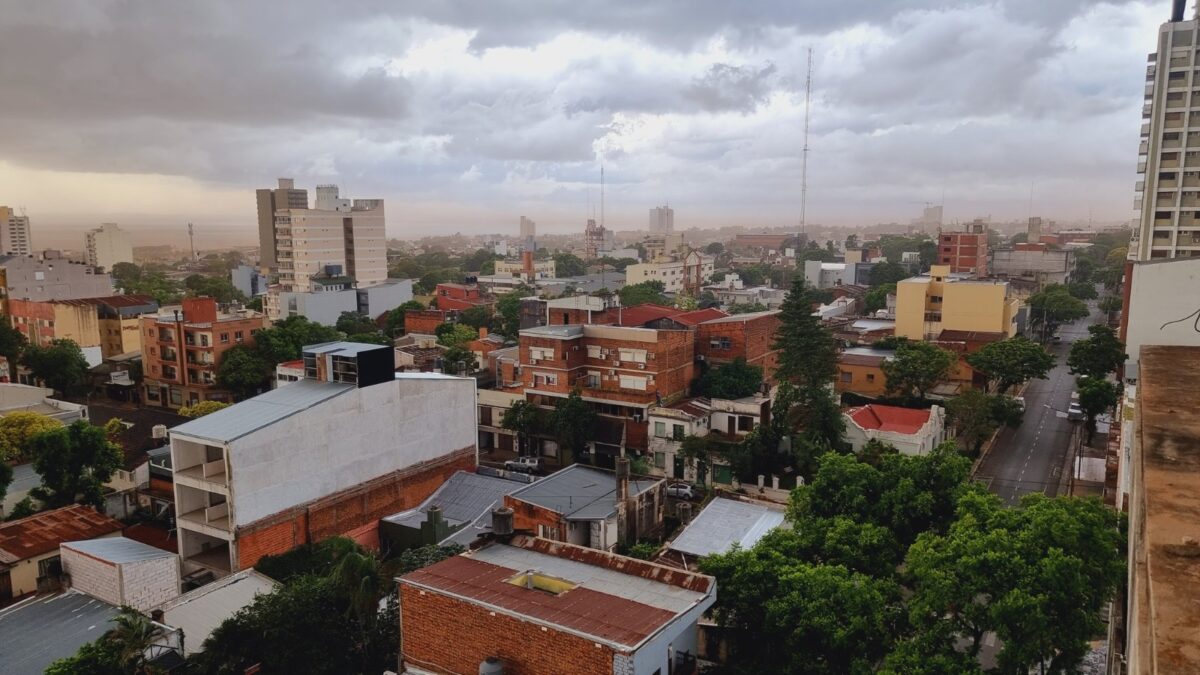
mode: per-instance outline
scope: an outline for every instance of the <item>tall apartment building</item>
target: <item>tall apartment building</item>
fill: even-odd
[[[33,252],[29,218],[24,215],[18,215],[11,207],[0,205],[0,253],[21,256],[30,256]]]
[[[261,261],[275,272],[280,292],[311,292],[311,278],[334,271],[353,278],[360,287],[381,283],[387,279],[385,220],[383,199],[344,199],[339,197],[337,186],[329,185],[318,186],[315,208],[307,208],[306,191],[294,189],[291,179],[280,179],[279,189],[258,191]]]
[[[648,231],[652,234],[668,234],[673,232],[674,222],[674,212],[672,208],[665,206],[651,208],[649,211]]]
[[[56,252],[47,251],[40,258],[14,255],[0,255],[0,313],[8,313],[8,305],[11,298],[39,302],[109,296],[115,293],[110,274],[97,272],[92,266],[69,261]]]
[[[303,351],[304,378],[170,430],[179,551],[185,574],[207,571],[219,577],[251,567],[261,558],[333,536],[348,536],[371,548],[378,548],[379,518],[417,507],[457,470],[473,471],[476,465],[475,380],[430,373],[394,373],[392,347],[342,342],[306,346]]]
[[[213,298],[185,298],[180,306],[163,307],[156,313],[142,316],[140,321],[144,400],[149,405],[175,409],[207,400],[230,402],[232,395],[216,385],[216,373],[224,353],[236,344],[253,344],[253,331],[266,327],[265,317],[260,313],[244,309],[233,312],[222,311]]]
[[[711,280],[714,270],[715,258],[701,254],[695,251],[691,251],[676,259],[630,265],[626,269],[626,284],[635,284],[650,281],[659,281],[663,283],[665,291],[669,293],[687,292],[695,297],[699,295],[701,286]]]
[[[945,331],[994,335],[1002,339],[1016,335],[1020,301],[1010,293],[1009,283],[1003,281],[977,280],[966,274],[953,274],[948,265],[933,265],[928,273],[900,281],[897,285],[895,336],[917,340],[936,340]]]
[[[152,297],[143,295],[120,295],[106,297],[43,301],[9,300],[8,310],[12,325],[25,336],[30,344],[45,346],[55,339],[71,339],[82,349],[89,363],[97,364],[103,359],[141,350],[140,316],[158,310],[158,304]]]
[[[536,222],[525,216],[521,216],[519,224],[519,236],[523,241],[535,238],[536,236]]]
[[[114,265],[122,262],[133,263],[133,248],[131,239],[128,232],[122,230],[114,223],[103,223],[100,227],[89,231],[85,233],[85,257],[87,264],[102,268],[107,271],[111,271]]]
[[[1139,211],[1139,225],[1130,244],[1130,258],[1135,260],[1200,256],[1200,77],[1195,70],[1200,64],[1196,53],[1200,40],[1200,22],[1196,19],[1184,20],[1184,0],[1174,0],[1171,20],[1160,26],[1156,51],[1148,55],[1138,168],[1141,179],[1136,186],[1135,209]]]
[[[968,274],[979,279],[988,276],[988,227],[982,220],[977,219],[971,223],[966,225],[962,231],[940,231],[938,238],[938,264],[949,266],[952,274]]]

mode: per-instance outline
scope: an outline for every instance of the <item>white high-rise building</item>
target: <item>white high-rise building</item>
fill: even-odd
[[[649,218],[648,229],[651,234],[668,234],[673,232],[674,220],[674,210],[666,205],[659,207],[655,207],[649,210]]]
[[[133,248],[129,233],[121,229],[114,223],[103,223],[100,227],[89,231],[85,233],[85,256],[87,264],[98,267],[110,272],[115,264],[123,262],[133,263]]]
[[[535,221],[524,216],[521,215],[519,227],[520,239],[525,240],[536,237],[536,226]]]
[[[0,254],[27,256],[33,254],[29,220],[27,216],[19,215],[9,207],[0,205]]]
[[[1135,207],[1139,212],[1139,224],[1130,243],[1130,258],[1140,260],[1200,256],[1200,78],[1197,48],[1200,44],[1200,21],[1194,19],[1184,20],[1185,0],[1174,0],[1171,19],[1159,27],[1157,51],[1149,54],[1146,75],[1145,99],[1138,164],[1139,180],[1136,187]]]

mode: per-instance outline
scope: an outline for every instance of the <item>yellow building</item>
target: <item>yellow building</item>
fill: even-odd
[[[945,331],[1002,334],[1005,338],[1014,336],[1017,331],[1017,316],[1021,301],[1013,295],[1007,281],[968,278],[964,275],[951,274],[949,266],[935,264],[927,274],[903,280],[896,285],[896,336],[917,340],[935,340]]]
[[[49,511],[45,511],[19,520],[0,524],[0,607],[12,600],[38,591],[39,581],[47,581],[62,572],[59,564],[59,544],[66,542],[121,535],[123,525],[115,519],[82,505],[72,505]]]
[[[150,296],[124,295],[84,299],[41,302],[13,299],[9,303],[9,314],[13,327],[22,333],[30,343],[44,346],[56,339],[71,339],[82,349],[99,348],[99,357],[106,358],[141,350],[140,314],[155,312],[159,306]]]

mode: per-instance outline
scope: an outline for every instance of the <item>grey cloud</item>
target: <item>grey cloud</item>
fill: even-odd
[[[765,99],[771,89],[770,79],[777,69],[772,63],[759,68],[718,63],[712,65],[702,77],[696,79],[683,93],[685,97],[697,103],[703,110],[712,111],[733,110],[748,111]]]

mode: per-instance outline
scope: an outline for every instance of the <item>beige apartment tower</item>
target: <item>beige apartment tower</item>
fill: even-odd
[[[30,225],[28,217],[24,215],[19,215],[9,207],[0,205],[0,254],[26,256],[32,255],[33,251],[30,229]]]
[[[295,189],[292,179],[280,179],[278,188],[257,190],[261,259],[261,267],[275,278],[279,292],[309,292],[313,290],[312,277],[343,276],[352,278],[360,288],[374,285],[387,280],[385,220],[383,199],[344,199],[339,197],[337,185],[317,186],[315,208],[308,208],[307,190]]]
[[[133,248],[129,233],[121,229],[114,223],[103,223],[100,227],[89,231],[85,233],[85,256],[87,264],[98,267],[110,272],[115,264],[123,262],[133,263]]]
[[[673,232],[674,224],[674,210],[668,206],[664,206],[651,208],[649,211],[648,230],[651,234],[669,234]]]
[[[1139,180],[1136,186],[1135,208],[1139,213],[1139,224],[1130,243],[1130,259],[1141,260],[1200,256],[1200,70],[1200,56],[1196,53],[1200,44],[1200,21],[1194,19],[1184,20],[1184,0],[1174,0],[1171,19],[1159,27],[1157,51],[1149,54],[1146,75],[1145,98],[1138,163]]]

